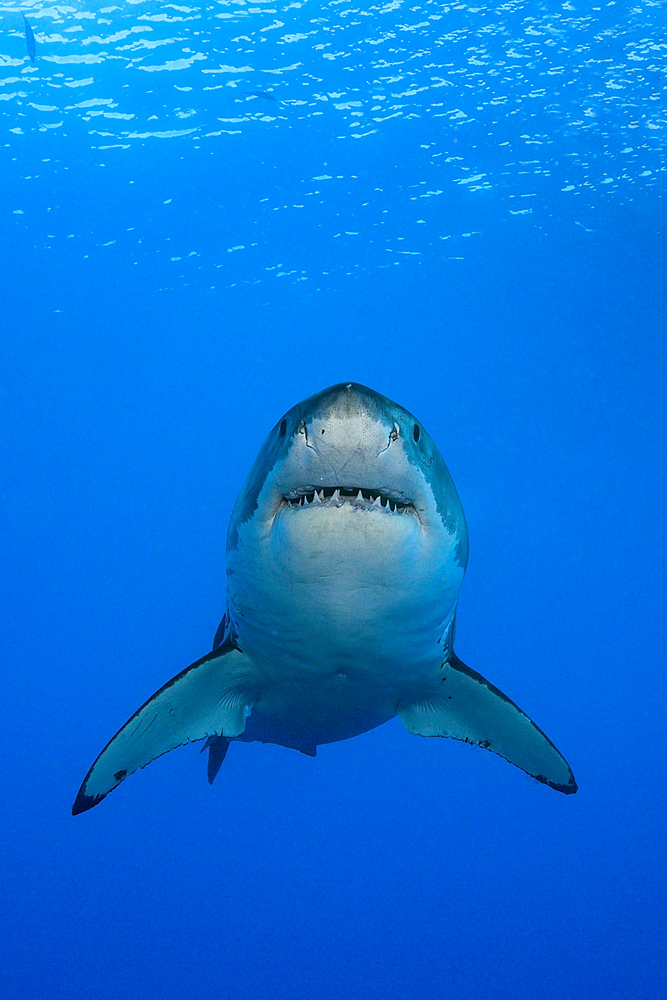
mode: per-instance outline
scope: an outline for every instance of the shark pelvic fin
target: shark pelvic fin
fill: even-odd
[[[75,815],[93,807],[130,774],[172,749],[192,741],[214,736],[233,738],[244,732],[248,710],[258,698],[257,678],[251,662],[232,643],[220,647],[192,664],[169,681],[140,708],[110,741],[92,766],[79,791],[72,810]],[[214,756],[217,768],[209,762],[209,780],[214,777],[223,759],[222,747],[219,743]]]
[[[212,785],[224,761],[231,740],[227,737],[215,735],[208,738],[205,743],[200,752],[204,752],[208,748],[207,776],[208,782]]]
[[[442,667],[438,686],[430,689],[421,700],[399,708],[398,713],[407,730],[415,735],[450,737],[491,750],[543,783],[565,794],[576,793],[577,786],[574,776],[567,762],[554,745],[523,711],[481,675],[464,664],[453,652]]]

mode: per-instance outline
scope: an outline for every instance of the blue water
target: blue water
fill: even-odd
[[[527,998],[631,1000],[664,995],[665,500],[667,13],[665,2],[589,6],[514,2],[493,7],[397,1],[358,9],[348,2],[181,5],[156,2],[16,6],[0,4],[1,446],[3,676],[0,949],[3,997],[99,1000],[253,996],[268,1000]],[[212,789],[196,745],[173,752],[136,774],[93,811],[72,819],[70,806],[92,759],[123,722],[161,683],[208,650],[224,606],[224,536],[232,504],[263,438],[287,407],[325,386],[348,378],[371,386],[413,411],[435,439],[459,488],[471,535],[471,561],[458,608],[457,652],[528,711],[569,759],[581,790],[560,796],[493,755],[450,741],[413,738],[397,720],[354,740],[322,747],[315,760],[277,746],[234,744]],[[21,8],[35,31],[36,61],[28,61]]]

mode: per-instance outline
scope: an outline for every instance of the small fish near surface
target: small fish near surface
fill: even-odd
[[[276,424],[263,445],[233,509],[227,536],[227,607],[210,652],[171,679],[136,712],[102,751],[86,776],[72,809],[76,815],[96,805],[129,775],[175,747],[201,740],[209,751],[208,778],[212,783],[232,741],[275,743],[314,756],[318,745],[344,740],[373,729],[398,715],[409,732],[424,737],[449,737],[491,750],[553,789],[568,794],[578,791],[570,766],[546,735],[500,690],[460,660],[453,649],[457,602],[468,559],[468,531],[458,495],[440,452],[421,424],[405,409],[363,385],[342,382],[294,406]]]
[[[266,100],[271,102],[280,103],[276,97],[269,92],[265,91],[243,91],[243,94],[247,96],[251,96]]]
[[[27,51],[30,61],[34,64],[36,56],[36,40],[33,31],[24,14],[23,14],[25,38],[26,42]]]

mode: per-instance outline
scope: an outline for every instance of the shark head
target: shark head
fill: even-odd
[[[436,632],[449,626],[467,563],[468,535],[460,500],[441,455],[421,423],[410,412],[373,390],[354,383],[339,383],[294,406],[276,423],[260,451],[234,509],[230,523],[227,550],[230,612],[237,608],[245,623],[253,620],[257,609],[270,607],[275,621],[277,601],[289,601],[289,617],[294,621],[301,588],[304,607],[316,614],[319,593],[325,597],[322,607],[341,609],[340,628],[349,629],[362,624],[351,605],[361,601],[362,612],[376,615],[383,600],[387,600],[386,614],[408,618],[414,603],[415,620],[429,614]],[[257,629],[266,632],[266,621],[260,621]]]
[[[353,383],[341,383],[320,392],[291,408],[274,426],[258,455],[235,506],[228,533],[228,551],[237,547],[240,528],[254,517],[267,528],[289,510],[336,510],[348,505],[356,510],[414,517],[426,531],[442,528],[457,538],[457,562],[465,570],[468,553],[467,531],[461,504],[449,472],[435,444],[418,420],[409,412],[372,389]]]

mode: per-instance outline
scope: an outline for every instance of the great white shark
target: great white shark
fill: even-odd
[[[468,533],[460,500],[443,458],[421,423],[403,408],[372,389],[353,383],[340,383],[297,404],[278,421],[263,444],[233,509],[227,536],[227,607],[210,652],[168,681],[127,722],[100,753],[83,782],[72,810],[75,815],[93,807],[134,771],[180,745],[204,739],[209,752],[208,777],[212,783],[231,741],[275,743],[314,756],[319,745],[348,739],[379,726],[398,715],[409,732],[426,737],[450,737],[491,750],[550,787],[566,794],[578,791],[574,776],[564,757],[530,718],[496,687],[458,658],[453,648],[457,602],[468,559]]]

